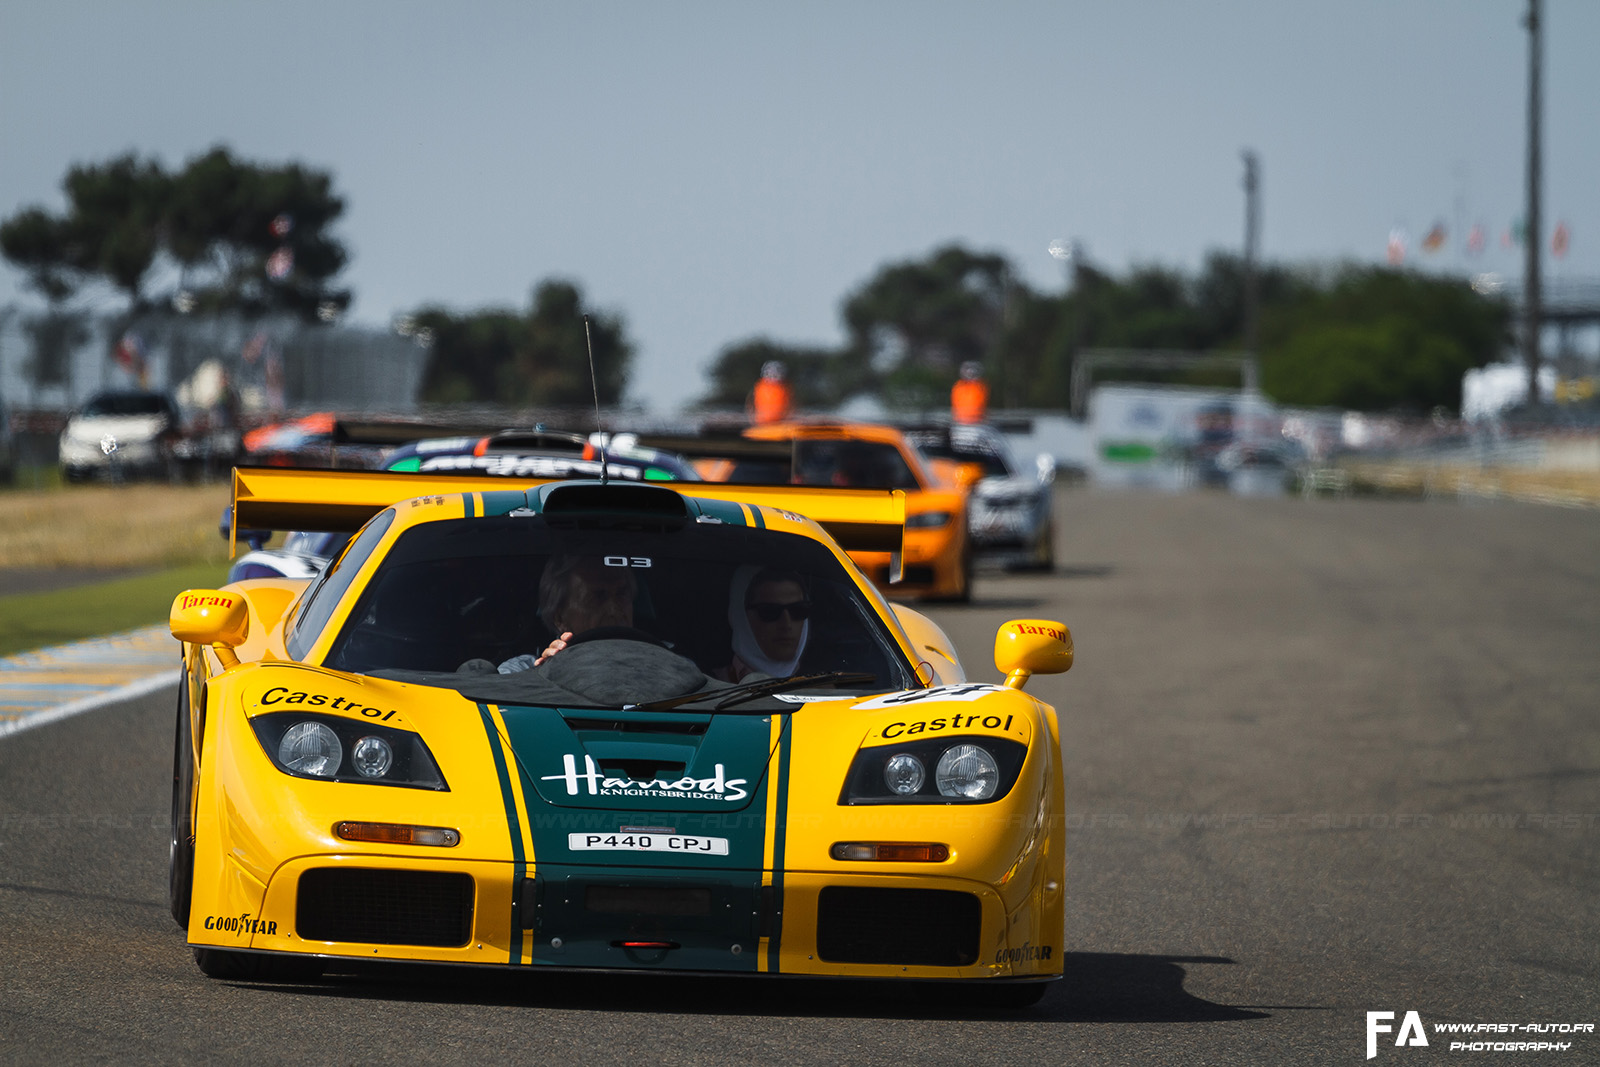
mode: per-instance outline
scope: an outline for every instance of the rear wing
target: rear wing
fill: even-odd
[[[239,529],[353,532],[385,507],[414,497],[524,490],[554,483],[550,480],[517,479],[478,474],[446,474],[275,467],[235,467],[233,477],[232,519],[229,534],[231,556]],[[809,486],[729,486],[713,483],[651,483],[651,489],[691,498],[758,505],[800,514],[816,521],[846,551],[891,553],[891,580],[898,580],[905,516],[905,494],[902,490],[858,489]],[[628,482],[629,489],[640,488],[639,483]]]

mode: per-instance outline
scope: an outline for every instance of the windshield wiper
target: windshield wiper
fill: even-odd
[[[699,701],[722,697],[713,707],[713,711],[720,711],[759,697],[789,690],[817,686],[852,684],[870,684],[876,681],[876,675],[864,672],[834,671],[822,673],[763,679],[722,690],[703,691],[630,707],[625,710],[646,711],[662,711]]]

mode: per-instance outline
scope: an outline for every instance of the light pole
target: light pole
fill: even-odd
[[[1072,379],[1085,337],[1085,314],[1082,306],[1080,276],[1084,265],[1085,251],[1083,243],[1077,238],[1053,240],[1049,246],[1050,255],[1063,264],[1066,276],[1067,298],[1072,299],[1073,327],[1073,344],[1068,369],[1068,380]]]
[[[1258,305],[1259,297],[1257,269],[1258,265],[1260,225],[1259,208],[1259,160],[1254,150],[1246,149],[1241,152],[1245,170],[1243,181],[1246,197],[1245,240],[1243,270],[1243,308],[1244,348],[1247,356],[1257,355],[1258,335]]]
[[[1541,360],[1540,337],[1542,326],[1542,302],[1540,262],[1542,234],[1540,214],[1541,202],[1541,88],[1542,32],[1541,0],[1530,0],[1524,24],[1529,34],[1529,72],[1526,187],[1525,264],[1523,323],[1523,352],[1527,378],[1527,395],[1530,406],[1541,404],[1539,373]]]

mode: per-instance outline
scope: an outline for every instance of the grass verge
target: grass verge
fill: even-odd
[[[226,561],[192,563],[143,575],[45,593],[21,594],[0,598],[0,656],[164,622],[174,597],[185,588],[214,588],[226,578]]]
[[[108,569],[181,566],[193,562],[224,562],[228,543],[218,536],[218,518],[231,499],[230,485],[214,484],[194,486],[136,483],[123,485],[90,485],[51,490],[12,489],[0,494],[0,567]]]

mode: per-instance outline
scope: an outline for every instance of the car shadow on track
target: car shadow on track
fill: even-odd
[[[263,992],[408,1003],[473,1004],[661,1014],[923,1019],[1026,1019],[1031,1022],[1216,1022],[1267,1018],[1269,1013],[1212,1003],[1184,991],[1185,964],[1233,964],[1226,957],[1191,957],[1069,952],[1064,957],[1064,980],[1054,984],[1038,1004],[1027,1009],[998,1009],[964,1002],[960,987],[779,977],[750,982],[750,976],[713,977],[637,974],[533,973],[500,969],[491,972],[410,964],[358,964],[313,984],[277,985],[242,983]]]

